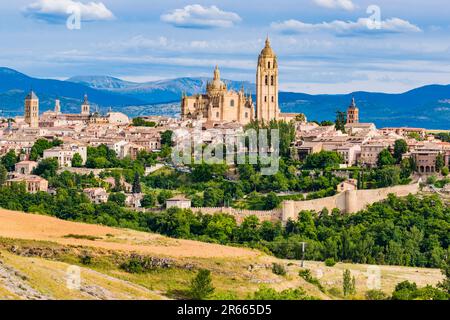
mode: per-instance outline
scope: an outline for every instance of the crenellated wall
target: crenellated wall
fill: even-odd
[[[396,186],[387,188],[367,190],[352,190],[341,193],[331,197],[305,201],[284,201],[282,205],[282,209],[277,209],[269,211],[261,211],[243,210],[231,208],[220,207],[214,208],[210,207],[196,208],[190,208],[194,212],[198,212],[211,215],[221,213],[229,214],[235,217],[237,222],[240,223],[247,217],[253,215],[258,217],[260,221],[281,221],[284,223],[290,219],[295,220],[298,218],[298,214],[302,211],[322,211],[325,207],[330,212],[336,208],[345,213],[354,213],[364,209],[369,205],[386,199],[390,193],[400,197],[410,194],[417,194],[419,191],[419,184]]]
[[[354,213],[364,209],[369,205],[386,199],[390,193],[400,197],[410,194],[417,194],[419,190],[419,184],[417,184],[397,186],[379,189],[363,190],[352,190],[341,193],[334,196],[330,197],[307,201],[285,201],[283,204],[281,220],[285,222],[291,219],[296,220],[300,211],[321,211],[325,208],[331,212],[335,207],[345,213]]]

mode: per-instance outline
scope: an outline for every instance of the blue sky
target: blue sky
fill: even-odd
[[[430,83],[450,84],[450,19],[448,15],[448,0],[379,0],[278,0],[274,1],[256,0],[187,1],[163,0],[18,0],[0,2],[0,36],[2,43],[0,54],[0,65],[10,67],[36,77],[63,79],[76,75],[109,75],[134,81],[147,81],[187,76],[210,76],[216,63],[221,67],[223,77],[228,79],[254,81],[257,57],[264,44],[265,37],[268,33],[279,59],[281,89],[286,90],[311,93],[345,93],[359,90],[393,92],[399,92]],[[69,30],[65,23],[70,14],[67,10],[79,12],[81,17],[81,30]],[[379,25],[373,25],[366,10],[371,4],[380,8]]]

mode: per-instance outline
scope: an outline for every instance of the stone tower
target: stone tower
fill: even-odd
[[[54,112],[57,114],[61,113],[60,100],[58,99],[55,100]]]
[[[26,96],[25,101],[25,122],[28,123],[31,128],[38,128],[39,126],[39,99],[36,94],[32,91]]]
[[[266,38],[265,47],[259,56],[258,62],[256,83],[257,97],[257,106],[256,111],[257,115],[256,119],[260,121],[267,122],[278,119],[280,113],[278,101],[278,67],[277,58],[271,47],[269,38]]]
[[[359,109],[356,105],[355,100],[353,97],[351,105],[348,107],[347,114],[347,124],[358,123],[359,123]]]
[[[88,101],[88,97],[86,93],[84,96],[84,101],[81,107],[81,115],[90,115],[90,105]]]

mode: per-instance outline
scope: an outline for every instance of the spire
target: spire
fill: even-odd
[[[351,107],[356,108],[356,104],[354,96],[352,99]]]
[[[88,96],[86,93],[84,96],[84,104],[88,104]]]
[[[220,80],[220,71],[218,65],[216,65],[214,72],[214,80]]]
[[[270,41],[269,35],[267,35],[265,43],[266,47],[270,47],[271,46]]]

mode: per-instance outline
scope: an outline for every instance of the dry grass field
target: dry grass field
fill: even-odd
[[[246,298],[262,286],[267,286],[279,290],[301,287],[310,295],[320,299],[341,299],[340,292],[342,285],[342,272],[348,268],[356,278],[357,294],[351,298],[362,299],[367,289],[367,271],[369,266],[352,264],[338,264],[333,267],[327,267],[321,262],[306,262],[304,267],[310,270],[312,275],[318,278],[324,288],[323,293],[317,286],[307,282],[299,276],[300,262],[277,259],[259,251],[184,240],[171,239],[163,236],[142,232],[64,221],[52,217],[0,210],[0,299],[181,299],[197,269],[204,268],[211,270],[217,298]],[[443,278],[439,270],[388,266],[381,266],[381,288],[389,295],[397,283],[406,280],[414,281],[420,286],[438,283]],[[172,267],[143,273],[128,273],[120,267],[120,263],[127,260],[133,253],[160,259],[170,259]],[[67,288],[68,267],[79,266],[81,273],[81,287],[76,290]],[[285,266],[287,274],[283,276],[275,275],[272,271],[272,263],[278,263]],[[92,261],[87,264],[80,258],[88,254]]]

